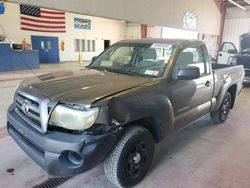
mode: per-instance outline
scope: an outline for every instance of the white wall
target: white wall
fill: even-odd
[[[162,30],[162,38],[173,39],[179,38],[184,39],[196,39],[198,38],[198,34],[197,32],[184,30],[172,28],[164,27]]]
[[[162,27],[158,26],[148,26],[147,31],[147,36],[150,38],[162,38]]]
[[[219,34],[220,23],[220,19],[221,15],[214,1],[215,0],[159,0],[155,1],[151,0],[73,0],[26,0],[8,0],[8,1],[24,3],[29,4],[33,4],[44,7],[49,7],[61,10],[67,10],[71,12],[75,12],[90,15],[92,15],[109,18],[127,21],[129,22],[136,23],[151,25],[157,25],[161,26],[177,28],[181,29],[183,24],[183,15],[184,11],[192,11],[198,15],[197,32],[202,33],[206,33],[215,35]]]
[[[207,47],[209,54],[211,57],[215,57],[216,53],[217,35],[206,34],[204,33],[199,33],[185,30],[181,30],[173,28],[162,27],[158,26],[148,26],[148,37],[151,38],[170,38],[168,39],[174,38],[193,39],[203,40],[205,43]]]
[[[250,32],[250,12],[248,11],[243,11],[243,10],[236,7],[232,8],[229,8],[227,9],[225,22],[223,36],[223,42],[233,42],[239,50],[239,36],[245,33]]]
[[[126,38],[129,39],[137,39],[141,38],[141,26],[140,24],[132,23],[128,23],[127,26]]]
[[[59,36],[59,47],[62,40],[65,42],[65,52],[60,51],[60,61],[76,61],[78,57],[78,53],[74,51],[74,39],[85,39],[96,40],[96,52],[83,52],[83,60],[90,60],[92,57],[97,55],[104,50],[103,39],[111,40],[111,44],[126,38],[127,28],[127,24],[119,21],[101,18],[70,13],[66,12],[66,33],[56,33],[56,34],[25,31],[20,29],[20,20],[19,5],[14,3],[6,3],[6,11],[4,15],[0,15],[0,23],[4,29],[10,39],[12,43],[20,43],[25,37],[30,44],[31,42],[31,35],[44,36]],[[91,19],[92,29],[90,30],[74,29],[74,17],[80,18]],[[0,28],[0,34],[3,33]]]

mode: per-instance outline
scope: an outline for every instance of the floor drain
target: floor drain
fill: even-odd
[[[51,178],[40,184],[33,187],[34,188],[55,188],[67,181],[72,178],[74,177],[72,176],[66,176],[68,177],[63,177]]]

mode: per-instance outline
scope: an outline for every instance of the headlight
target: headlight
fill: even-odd
[[[52,126],[62,127],[63,128],[73,130],[83,130],[91,127],[94,123],[99,113],[99,109],[98,107],[92,108],[85,110],[83,110],[80,108],[75,109],[67,106],[62,105],[58,105],[53,110],[49,120],[49,124]]]

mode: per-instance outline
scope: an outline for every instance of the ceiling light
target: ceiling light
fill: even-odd
[[[250,6],[250,4],[249,0],[245,0],[245,2],[249,4]]]
[[[228,0],[229,2],[240,8],[244,10],[246,10],[246,8],[244,7],[232,0]]]

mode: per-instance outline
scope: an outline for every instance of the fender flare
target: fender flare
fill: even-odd
[[[156,142],[160,142],[165,136],[173,131],[174,119],[174,113],[173,108],[170,101],[166,96],[162,95],[151,95],[149,96],[136,96],[116,97],[112,98],[108,103],[108,111],[109,121],[115,121],[119,123],[119,126],[125,127],[126,125],[140,122],[142,120],[149,119],[153,120],[146,122],[145,126],[150,126],[149,130],[150,130],[154,137]]]

